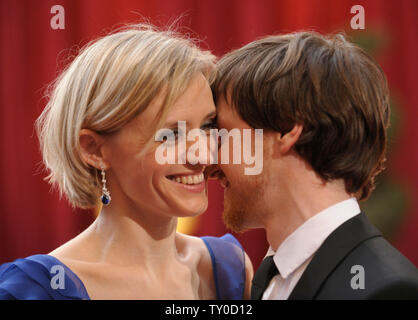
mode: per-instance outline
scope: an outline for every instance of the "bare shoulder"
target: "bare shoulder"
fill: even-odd
[[[200,279],[200,285],[199,294],[201,297],[201,299],[216,299],[216,291],[214,278],[213,273],[212,262],[211,257],[207,248],[205,244],[201,238],[193,236],[177,233],[177,237],[176,241],[179,252],[182,257],[191,259],[189,261],[193,261]]]
[[[86,241],[86,237],[83,233],[70,240],[48,254],[54,257],[66,266],[81,279],[82,282],[91,286],[92,280],[103,280],[103,274],[100,272],[102,269],[97,256],[96,257],[97,251],[90,247],[89,241]]]
[[[201,238],[182,234],[178,234],[178,248],[183,256],[194,255],[197,262],[197,270],[201,279],[201,284],[203,288],[203,299],[212,299],[216,298],[216,291],[213,271],[212,260],[208,249]],[[245,274],[245,280],[244,299],[250,299],[251,285],[254,272],[252,262],[248,254],[244,252]]]
[[[84,282],[88,277],[97,276],[97,272],[93,272],[92,270],[97,270],[96,264],[93,263],[84,258],[83,255],[84,255],[77,244],[73,239],[52,251],[48,254],[54,257],[76,274],[80,279]]]
[[[176,241],[177,247],[179,251],[182,255],[186,255],[190,254],[197,255],[199,260],[203,260],[207,262],[211,262],[210,259],[210,255],[208,250],[205,244],[201,238],[193,236],[177,233]]]

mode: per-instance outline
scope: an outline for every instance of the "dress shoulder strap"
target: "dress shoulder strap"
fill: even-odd
[[[216,289],[217,299],[224,300],[239,300],[243,299],[245,286],[245,254],[241,245],[235,237],[230,234],[226,234],[221,237],[213,237],[209,236],[201,237],[207,247],[211,257]]]

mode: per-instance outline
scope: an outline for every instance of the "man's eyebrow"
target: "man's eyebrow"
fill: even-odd
[[[185,120],[177,120],[175,121],[171,121],[167,123],[165,123],[163,127],[166,128],[168,128],[177,127],[178,123],[178,121],[184,121],[188,122]],[[215,111],[211,111],[213,112],[208,113],[203,120],[204,121],[205,121],[216,116],[217,112]]]

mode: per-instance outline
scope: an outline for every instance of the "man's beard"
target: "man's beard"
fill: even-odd
[[[255,228],[260,227],[261,219],[261,214],[263,210],[263,201],[265,188],[264,177],[261,173],[260,175],[248,177],[248,180],[244,182],[235,182],[233,186],[231,184],[225,194],[224,203],[223,220],[228,229],[234,232],[239,233],[243,232],[251,228]]]

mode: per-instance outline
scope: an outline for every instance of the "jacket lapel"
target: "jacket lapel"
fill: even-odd
[[[315,254],[299,281],[290,295],[288,300],[311,300],[315,298],[321,286],[328,276],[345,256],[353,249],[361,243],[371,238],[383,235],[372,225],[364,213],[360,213],[344,223],[332,233],[324,242]]]

